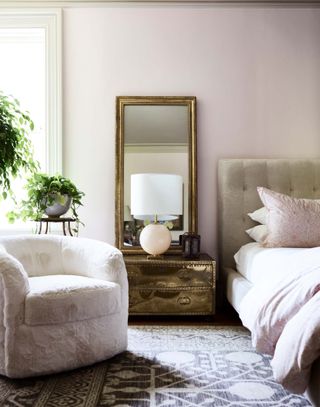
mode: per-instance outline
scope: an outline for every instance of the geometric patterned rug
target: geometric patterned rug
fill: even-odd
[[[0,376],[0,406],[13,407],[55,407],[62,406],[85,407],[105,406],[122,407],[161,407],[192,406],[210,407],[214,406],[245,407],[291,406],[298,407],[311,406],[305,397],[289,393],[273,380],[269,356],[259,354],[252,349],[249,331],[239,326],[228,327],[224,326],[191,327],[155,326],[129,326],[129,345],[127,351],[107,361],[69,372],[37,378],[12,380]]]

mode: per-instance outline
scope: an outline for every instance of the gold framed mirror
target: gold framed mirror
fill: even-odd
[[[139,243],[139,234],[145,222],[132,216],[130,208],[130,178],[132,174],[149,173],[178,174],[183,177],[183,213],[170,222],[172,242],[168,251],[172,253],[179,253],[182,249],[179,243],[179,235],[188,232],[197,233],[197,165],[196,134],[196,97],[162,96],[117,96],[116,101],[116,192],[115,223],[116,245],[124,254],[140,254],[144,253]]]

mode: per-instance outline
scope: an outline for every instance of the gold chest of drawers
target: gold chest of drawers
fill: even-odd
[[[159,259],[147,259],[147,256],[141,255],[125,255],[124,257],[128,274],[129,286],[129,311],[130,315],[213,315],[215,312],[215,262],[209,255],[203,254],[197,259],[185,259],[180,256],[168,255]]]

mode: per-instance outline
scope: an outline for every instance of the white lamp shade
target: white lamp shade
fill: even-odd
[[[151,174],[135,174],[131,175],[131,213],[134,215],[178,215],[183,213],[182,204],[183,206],[183,183],[182,176],[171,174]]]

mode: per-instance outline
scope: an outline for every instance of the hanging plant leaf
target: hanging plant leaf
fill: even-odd
[[[19,101],[11,96],[6,95],[0,90],[0,139],[1,143],[0,154],[0,189],[3,199],[7,199],[8,193],[13,196],[11,189],[11,182],[16,176],[22,172],[31,174],[39,169],[39,164],[33,157],[33,146],[30,137],[30,133],[33,129],[34,125],[28,114],[21,111]]]

